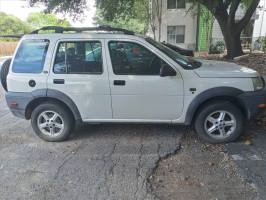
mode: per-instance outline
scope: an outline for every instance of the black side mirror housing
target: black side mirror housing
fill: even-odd
[[[171,67],[166,64],[162,64],[162,66],[160,70],[160,75],[161,77],[176,76],[177,74],[175,70]]]

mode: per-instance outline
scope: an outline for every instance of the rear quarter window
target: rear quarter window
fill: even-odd
[[[23,40],[18,49],[13,62],[12,71],[15,73],[41,73],[43,69],[47,51],[48,49],[49,44],[49,40]]]

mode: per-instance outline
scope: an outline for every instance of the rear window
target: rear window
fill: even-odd
[[[13,62],[12,71],[15,73],[41,73],[43,69],[45,59],[49,44],[49,40],[23,40],[16,54]]]

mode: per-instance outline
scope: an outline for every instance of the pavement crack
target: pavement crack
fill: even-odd
[[[62,163],[59,165],[55,174],[54,179],[55,181],[58,178],[60,173],[62,169],[65,165],[66,163],[72,159],[74,155],[76,155],[81,148],[82,148],[83,144],[83,143],[84,142],[80,143],[77,147],[70,151],[70,153],[66,154],[66,155],[63,159]]]
[[[142,178],[141,173],[140,171],[142,167],[141,165],[143,153],[143,144],[141,144],[139,149],[138,164],[136,170],[136,178],[137,182],[136,183],[136,189],[134,193],[134,199],[137,199],[137,195],[140,187],[139,184],[139,179]],[[145,181],[142,181],[142,185],[143,187],[143,182]]]
[[[104,179],[99,185],[97,189],[97,191],[94,197],[94,199],[98,199],[98,195],[101,193],[101,189],[105,187],[107,192],[108,197],[110,194],[110,189],[108,185],[108,181],[110,176],[113,176],[114,172],[113,170],[117,163],[113,161],[112,156],[113,155],[114,155],[117,148],[118,143],[115,143],[112,148],[112,150],[108,154],[103,156],[100,160],[104,161],[103,162],[103,167],[99,170],[101,175],[101,171],[104,175]],[[108,166],[108,162],[112,162],[112,163],[110,167],[106,169],[106,166]]]
[[[146,178],[146,181],[147,185],[146,189],[147,194],[151,194],[152,195],[154,199],[159,199],[159,198],[155,193],[153,190],[152,184],[151,181],[159,165],[159,163],[167,159],[172,156],[176,155],[177,153],[181,148],[181,143],[178,143],[175,148],[171,151],[167,153],[162,156],[160,154],[161,145],[159,144],[158,143],[157,151],[158,159],[155,163],[154,167],[151,169]]]

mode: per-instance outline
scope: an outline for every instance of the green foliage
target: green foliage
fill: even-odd
[[[62,20],[58,18],[57,17],[56,15],[52,14],[48,14],[41,12],[35,12],[37,13],[32,13],[28,16],[27,20],[28,24],[33,28],[31,29],[37,29],[46,26],[61,26],[65,27],[70,26],[70,23],[66,20]]]
[[[101,15],[105,20],[110,21],[120,18],[126,18],[126,17],[134,15],[134,9],[135,0],[96,0],[96,4],[97,8],[101,11]]]
[[[72,15],[74,19],[80,18],[86,10],[87,8],[87,0],[29,0],[30,5],[32,5],[32,6],[37,3],[43,3],[46,7],[45,13],[51,13],[52,11],[56,13],[67,13]]]
[[[209,52],[211,54],[219,54],[224,53],[225,49],[225,43],[223,41],[219,41],[214,44],[211,44]]]
[[[266,53],[266,37],[261,37],[257,40],[255,41],[259,44],[259,48]]]
[[[149,8],[148,10],[145,4],[149,1],[145,0],[125,1],[123,5],[115,3],[119,1],[112,1],[112,9],[105,7],[109,4],[105,4],[109,1],[97,0],[97,13],[96,20],[97,24],[102,25],[109,25],[115,27],[128,29],[138,33],[145,34],[148,30],[148,26],[149,14],[148,16]],[[119,9],[126,8],[131,6],[131,9],[124,9],[128,11],[123,11]]]
[[[111,21],[109,21],[102,19],[97,18],[97,23],[100,25],[107,25],[118,28],[122,28],[133,31],[138,33],[143,34],[146,32],[147,32],[147,26],[143,23],[137,19],[132,18],[132,19],[126,17],[124,18],[117,18]]]
[[[265,53],[266,51],[266,38],[265,36],[262,40],[262,48]]]
[[[0,33],[1,35],[8,34],[22,34],[28,32],[29,32],[30,28],[29,27],[26,23],[22,21],[18,18],[12,15],[9,15],[2,12],[0,12]]]
[[[26,23],[22,21],[18,18],[12,15],[9,15],[2,12],[0,12],[0,35],[10,35],[14,34],[19,35],[17,34],[22,34],[26,33],[30,31],[30,28],[27,23]],[[13,41],[16,39],[7,39],[1,38],[1,41]]]

